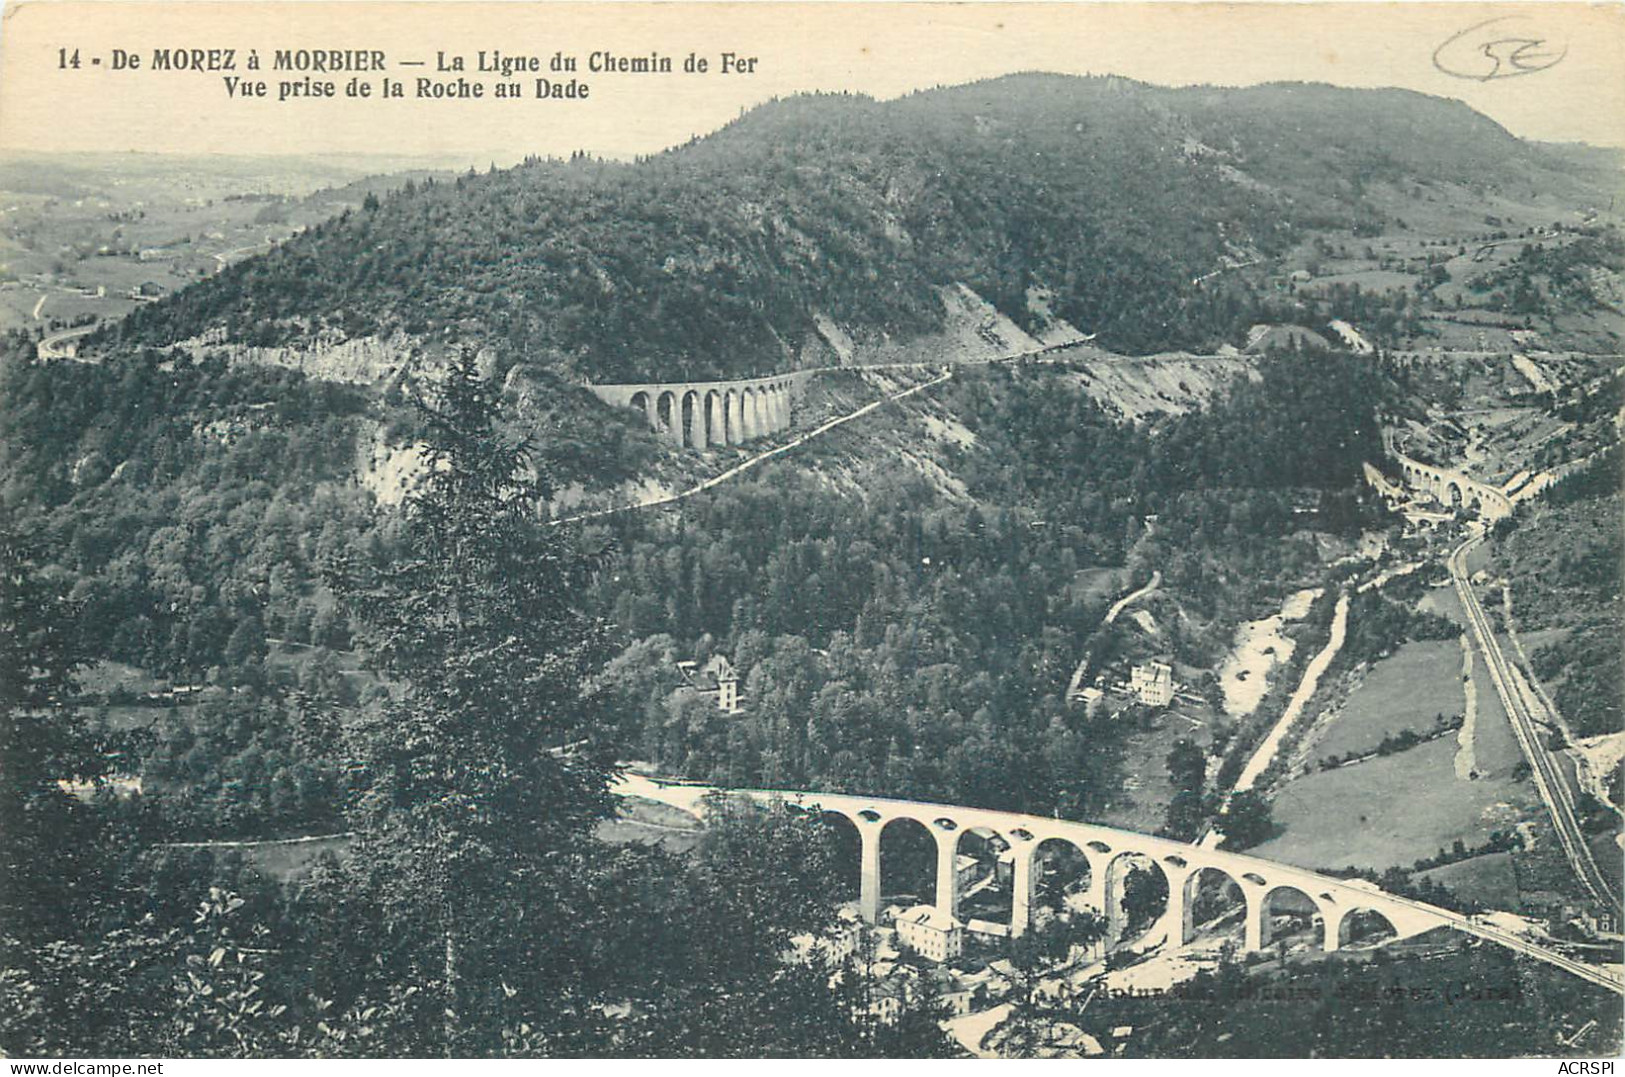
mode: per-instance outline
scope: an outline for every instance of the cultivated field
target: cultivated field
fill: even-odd
[[[1473,667],[1477,712],[1473,738],[1473,748],[1476,768],[1482,774],[1500,777],[1527,762],[1513,732],[1510,722],[1481,656],[1475,650]]]
[[[1508,718],[1482,658],[1475,646],[1472,673],[1475,703],[1472,730],[1473,769],[1486,776],[1504,777],[1525,760],[1514,735]],[[1421,610],[1448,617],[1460,624],[1465,624],[1465,618],[1453,588],[1444,587],[1432,590],[1418,605]],[[1481,566],[1469,558],[1469,568],[1475,570]]]
[[[1399,753],[1343,768],[1310,774],[1286,785],[1274,801],[1274,819],[1284,832],[1251,851],[1262,857],[1315,868],[1333,868],[1351,865],[1379,870],[1393,866],[1408,867],[1461,839],[1471,847],[1485,843],[1493,831],[1508,829],[1524,815],[1532,795],[1526,782],[1514,781],[1503,775],[1464,781],[1455,777],[1456,738],[1445,737]]]
[[[420,164],[392,158],[323,160],[215,157],[176,159],[142,155],[73,154],[65,155],[21,155],[0,164],[0,328],[46,332],[85,320],[114,321],[139,305],[130,293],[143,286],[158,294],[169,294],[346,210],[360,210],[365,197],[429,175],[428,171],[396,172]]]
[[[1348,698],[1344,708],[1311,753],[1312,766],[1329,757],[1351,757],[1373,752],[1384,737],[1407,730],[1424,733],[1435,727],[1437,714],[1448,717],[1464,713],[1465,699],[1460,672],[1462,663],[1460,644],[1455,640],[1408,642],[1390,656],[1375,663]]]
[[[1512,910],[1519,908],[1519,891],[1513,855],[1507,852],[1489,854],[1447,865],[1418,874],[1418,878],[1440,883],[1454,893],[1475,898],[1490,908]]]

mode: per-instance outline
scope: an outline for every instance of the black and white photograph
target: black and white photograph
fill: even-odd
[[[624,1059],[1541,1059],[1539,1073],[1610,1073],[1625,1034],[1625,491],[1625,5],[1562,3],[651,3],[35,0],[0,14],[0,1051],[12,1074],[164,1074],[161,1060]],[[124,1069],[30,1068],[116,1058]]]

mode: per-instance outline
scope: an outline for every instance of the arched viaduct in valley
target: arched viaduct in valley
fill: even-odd
[[[1399,465],[1407,486],[1425,492],[1447,507],[1476,510],[1483,519],[1492,523],[1512,514],[1512,503],[1503,491],[1495,487],[1472,479],[1461,472],[1425,464],[1410,457],[1391,446],[1389,451]]]
[[[1201,888],[1228,881],[1240,894],[1244,909],[1243,949],[1256,951],[1269,944],[1274,914],[1296,912],[1319,919],[1321,944],[1328,952],[1348,943],[1354,922],[1380,916],[1396,938],[1407,938],[1440,926],[1459,926],[1459,916],[1386,893],[1361,881],[1338,880],[1296,867],[1106,827],[1010,812],[835,794],[748,790],[721,791],[766,803],[775,800],[841,817],[855,828],[860,840],[859,909],[869,923],[878,920],[882,898],[882,834],[890,847],[895,825],[919,826],[935,840],[935,904],[942,913],[960,914],[959,839],[970,833],[998,839],[1011,863],[1011,935],[1021,934],[1029,927],[1044,856],[1067,847],[1087,865],[1088,886],[1080,891],[1084,904],[1107,917],[1109,941],[1119,939],[1124,927],[1123,883],[1132,866],[1161,873],[1168,886],[1164,920],[1170,940],[1179,946],[1193,938],[1193,911]],[[711,788],[664,785],[640,779],[626,790],[694,811]]]
[[[799,396],[810,372],[804,371],[735,381],[590,385],[586,387],[607,404],[634,408],[643,414],[650,427],[680,447],[702,449],[712,446],[735,445],[787,429],[791,425],[794,399]]]

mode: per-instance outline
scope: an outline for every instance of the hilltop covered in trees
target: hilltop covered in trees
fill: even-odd
[[[164,346],[217,329],[232,343],[298,345],[373,335],[473,339],[565,373],[603,381],[732,376],[833,358],[814,332],[815,316],[830,319],[860,342],[907,338],[941,328],[945,311],[936,289],[962,281],[1019,324],[1033,324],[1033,288],[1055,314],[1121,352],[1208,346],[1236,336],[1251,315],[1228,277],[1197,286],[1196,278],[1282,252],[1318,228],[1368,229],[1389,226],[1366,188],[1470,181],[1481,189],[1552,190],[1569,186],[1565,165],[1460,104],[1410,93],[1285,84],[1240,90],[1160,88],[1119,79],[1025,74],[881,102],[853,95],[810,95],[764,104],[713,135],[637,163],[533,161],[514,169],[413,186],[343,216],[127,318],[99,341]]]

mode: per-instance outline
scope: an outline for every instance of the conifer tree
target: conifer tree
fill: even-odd
[[[611,813],[610,764],[593,742],[594,705],[581,688],[609,656],[606,625],[582,608],[600,558],[576,553],[573,534],[543,525],[540,512],[549,488],[531,461],[528,442],[507,437],[499,421],[500,393],[466,349],[448,368],[444,382],[421,409],[426,430],[423,479],[405,505],[403,555],[385,566],[343,561],[330,573],[377,673],[396,688],[389,702],[349,723],[350,767],[361,789],[354,809],[360,840],[356,859],[378,906],[395,976],[421,988],[415,1023],[423,1050],[447,1054],[494,1053],[501,1030],[522,1027],[534,1035],[569,1005],[569,936],[579,928],[580,864],[593,822]]]

